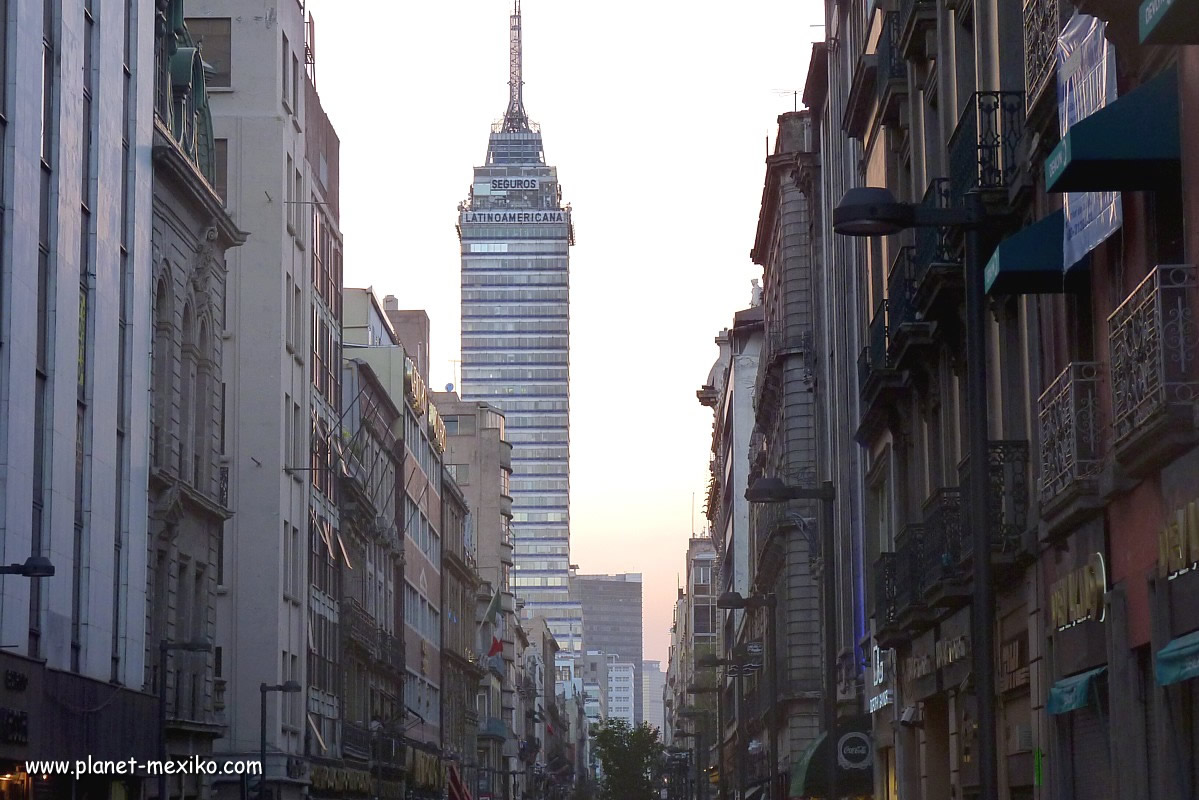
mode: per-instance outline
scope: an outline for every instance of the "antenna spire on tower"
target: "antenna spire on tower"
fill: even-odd
[[[510,18],[510,99],[504,118],[503,129],[507,132],[526,132],[530,130],[528,118],[523,105],[522,48],[520,0],[514,0],[514,11]]]

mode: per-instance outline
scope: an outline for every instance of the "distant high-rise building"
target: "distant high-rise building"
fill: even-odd
[[[641,686],[643,701],[643,721],[661,731],[664,725],[664,693],[666,676],[662,670],[660,661],[647,660],[642,662],[642,681]]]
[[[618,655],[621,662],[632,664],[636,673],[634,685],[634,720],[639,723],[643,719],[642,670],[643,643],[642,622],[642,577],[639,572],[611,575],[575,575],[571,583],[572,596],[580,603],[583,613],[583,636],[587,649]]]
[[[608,668],[608,719],[622,719],[632,726],[637,724],[634,714],[634,700],[638,688],[636,684],[639,663],[636,665],[622,661],[617,654],[607,654]]]
[[[511,483],[507,490],[512,499],[516,557],[512,586],[525,604],[525,617],[544,616],[563,651],[578,654],[583,650],[581,608],[569,596],[569,357],[568,253],[574,239],[570,209],[562,204],[556,169],[546,164],[539,127],[530,121],[523,105],[521,69],[521,18],[518,3],[510,19],[510,99],[504,117],[492,127],[484,165],[475,168],[469,198],[460,204],[462,400],[487,402],[506,412],[507,438],[513,446]]]

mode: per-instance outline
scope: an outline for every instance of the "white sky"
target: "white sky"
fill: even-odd
[[[586,2],[579,0],[523,0],[525,106],[532,119],[542,125],[547,162],[558,167],[564,200],[573,206],[577,243],[571,254],[571,412],[572,560],[584,573],[644,572],[645,658],[666,660],[676,587],[693,521],[701,529],[712,416],[694,397],[717,355],[713,339],[750,300],[750,279],[761,275],[749,259],[760,204],[767,136],[773,138],[777,114],[793,109],[791,90],[802,88],[823,5],[813,0]],[[426,308],[432,320],[432,388],[454,381],[459,344],[459,257],[455,212],[485,154],[488,131],[507,106],[509,0],[306,0],[316,23],[316,84],[341,141],[341,222],[346,244],[345,284],[397,295],[402,308]]]

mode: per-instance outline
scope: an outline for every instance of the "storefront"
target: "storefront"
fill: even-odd
[[[1052,765],[1051,796],[1057,798],[1110,797],[1112,781],[1108,695],[1108,662],[1105,594],[1108,586],[1105,527],[1102,519],[1096,519],[1067,536],[1053,558],[1042,559],[1045,584],[1049,590],[1045,623],[1048,639],[1048,665],[1051,679],[1046,699],[1046,711],[1049,717],[1050,756]]]
[[[1154,622],[1153,626],[1154,680],[1158,687],[1157,762],[1156,766],[1163,778],[1178,787],[1180,797],[1192,797],[1199,786],[1199,496],[1184,502],[1178,500],[1158,536],[1159,554],[1157,568],[1150,583]]]
[[[913,639],[910,648],[899,657],[900,704],[896,737],[896,768],[899,797],[970,797],[968,786],[977,788],[976,739],[976,714],[973,703],[973,690],[968,686],[971,658],[970,607],[960,609],[936,627]]]
[[[902,737],[895,731],[897,718],[896,651],[892,649],[883,649],[874,642],[870,651],[869,668],[867,674],[867,709],[872,721],[875,762],[874,775],[875,779],[874,796],[876,800],[895,800],[898,796],[898,763],[897,750]]]

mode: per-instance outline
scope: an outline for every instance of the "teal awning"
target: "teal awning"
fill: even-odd
[[[1064,212],[1056,211],[1043,219],[1018,231],[1000,243],[985,268],[986,293],[1002,294],[1027,294],[1061,292],[1064,288],[1063,246],[1064,226]]]
[[[1141,3],[1138,13],[1140,44],[1160,45],[1199,44],[1199,0],[1145,0]]]
[[[1160,685],[1166,686],[1199,676],[1199,630],[1173,640],[1157,653],[1155,668],[1157,680]]]
[[[1049,691],[1047,706],[1047,712],[1052,715],[1062,714],[1077,710],[1086,706],[1091,698],[1091,693],[1095,680],[1107,670],[1105,666],[1059,680]]]
[[[831,744],[826,734],[822,732],[804,749],[792,764],[788,800],[800,800],[804,798],[827,798],[829,747],[838,746],[837,786],[839,795],[850,796],[869,795],[873,790],[873,755],[872,722],[869,715],[863,715],[837,726],[837,745]]]
[[[1046,188],[1051,192],[1134,191],[1153,190],[1178,180],[1180,153],[1179,122],[1179,101],[1176,68],[1170,68],[1128,94],[1071,126],[1045,163]]]

